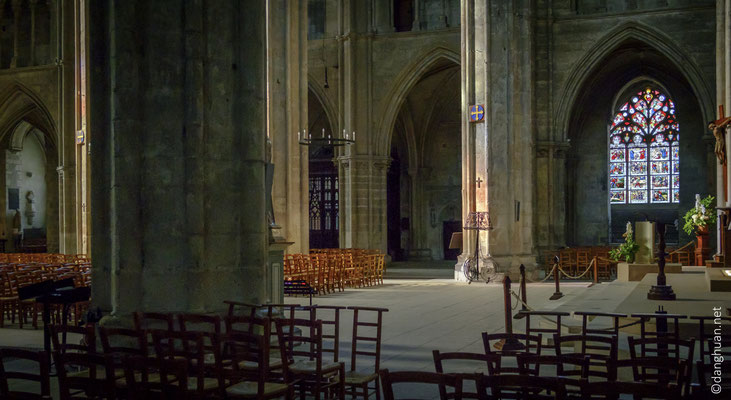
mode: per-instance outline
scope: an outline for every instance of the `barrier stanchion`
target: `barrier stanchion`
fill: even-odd
[[[598,283],[598,273],[597,260],[598,262],[597,256],[594,256],[593,259],[593,275],[594,275],[593,279],[593,283],[596,284]]]
[[[512,308],[511,303],[511,279],[506,275],[503,282],[504,293],[505,329],[508,336],[502,348],[502,350],[510,351],[521,350],[525,348],[525,346],[513,336],[512,321],[512,317],[511,312]]]
[[[560,290],[560,274],[558,266],[559,260],[558,256],[554,256],[554,262],[556,267],[554,270],[555,292],[549,299],[550,300],[555,300],[559,299],[563,297],[563,295]]]
[[[526,281],[525,270],[525,266],[521,263],[520,268],[521,282],[520,281],[521,300],[522,306],[520,311],[514,316],[514,319],[521,319],[526,316],[523,312],[528,310],[526,306],[527,302]]]

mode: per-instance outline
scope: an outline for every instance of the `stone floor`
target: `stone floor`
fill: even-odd
[[[383,285],[369,288],[355,289],[314,298],[313,303],[321,305],[352,305],[389,308],[389,312],[384,314],[381,367],[393,370],[412,370],[433,371],[432,350],[449,351],[483,352],[481,332],[504,332],[505,317],[503,310],[503,289],[501,284],[460,283],[450,279],[423,279],[417,273],[418,279],[386,279]],[[568,311],[597,309],[599,304],[621,304],[638,288],[639,282],[591,285],[587,282],[562,283],[561,290],[565,296],[552,302],[549,298],[554,291],[553,283],[529,283],[527,289],[528,304],[534,309],[545,310],[558,309]],[[42,330],[4,328],[0,330],[0,346],[42,348]],[[349,369],[352,328],[352,311],[345,311],[341,317],[341,342],[340,361],[344,361]],[[633,308],[635,312],[654,312],[655,304],[639,301]],[[286,303],[308,304],[308,299],[287,297]],[[524,331],[525,319],[513,321],[515,331]],[[437,393],[413,393],[419,398],[433,398]],[[358,361],[358,370],[371,368],[372,363]],[[567,319],[566,326],[578,326],[579,321]],[[626,349],[626,333],[620,340],[620,345]],[[413,388],[400,389],[412,393]]]

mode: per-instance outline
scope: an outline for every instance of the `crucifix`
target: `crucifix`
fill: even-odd
[[[482,177],[478,177],[477,181],[476,179],[477,185],[477,187],[479,188],[481,187],[481,183],[484,181],[480,178]]]
[[[719,119],[709,123],[708,128],[713,132],[716,142],[714,151],[721,165],[726,165],[726,157],[725,134],[726,127],[731,123],[731,117],[724,117],[724,105],[719,105]],[[726,183],[724,183],[725,187]]]
[[[731,121],[731,117],[726,117],[724,113],[724,106],[719,104],[719,119],[709,123],[708,128],[711,129],[716,140],[714,151],[722,168],[723,182],[724,203],[728,201],[728,168],[726,154],[725,132]],[[713,261],[707,264],[707,266],[720,267],[727,267],[731,266],[731,235],[728,231],[729,224],[731,223],[731,209],[724,207],[718,209],[721,211],[720,218],[719,231],[720,246],[718,254],[715,255]]]

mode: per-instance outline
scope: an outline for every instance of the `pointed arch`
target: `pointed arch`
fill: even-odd
[[[561,140],[567,140],[571,117],[571,113],[585,83],[593,74],[595,70],[607,57],[624,43],[631,40],[640,42],[656,50],[668,58],[683,75],[692,89],[697,99],[705,120],[713,120],[713,103],[708,84],[703,77],[699,68],[691,58],[677,48],[673,43],[673,39],[654,29],[634,21],[619,26],[608,33],[578,61],[567,78],[558,98],[559,102],[553,123],[554,135],[560,135]]]
[[[57,148],[57,132],[53,118],[48,110],[40,99],[32,90],[17,82],[16,82],[0,91],[4,95],[0,95],[0,140],[2,140],[9,134],[23,121],[41,130],[45,135],[51,148]]]
[[[323,89],[323,85],[318,82],[316,78],[309,74],[308,79],[308,88],[315,96],[324,110],[331,128],[333,132],[338,129],[338,122],[336,110],[330,99]]]
[[[417,57],[416,61],[404,68],[395,79],[391,85],[391,89],[385,97],[386,101],[378,115],[384,116],[376,132],[376,136],[374,142],[376,153],[380,155],[388,155],[390,150],[391,136],[395,122],[405,98],[422,76],[439,62],[445,60],[460,66],[460,54],[442,46],[438,46],[431,49],[421,56]]]

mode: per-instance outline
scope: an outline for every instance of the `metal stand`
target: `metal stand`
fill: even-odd
[[[671,286],[666,284],[665,265],[665,257],[666,255],[665,250],[666,246],[665,241],[665,224],[661,222],[656,222],[656,227],[659,237],[658,254],[657,252],[659,271],[657,278],[657,284],[652,286],[646,298],[653,300],[676,300],[676,296]]]
[[[521,263],[519,270],[520,270],[521,280],[520,284],[521,290],[521,309],[514,317],[514,319],[520,319],[525,318],[526,315],[522,312],[528,311],[527,305],[526,307],[527,301],[526,285],[525,270],[525,266]]]
[[[560,290],[560,277],[559,264],[559,260],[558,256],[554,256],[554,273],[555,289],[555,293],[548,299],[551,300],[555,300],[559,299],[563,297],[563,295]]]
[[[512,308],[511,303],[511,281],[508,275],[503,280],[504,294],[505,318],[505,328],[508,336],[502,348],[503,351],[511,351],[522,350],[526,346],[516,339],[513,335],[511,312]]]

